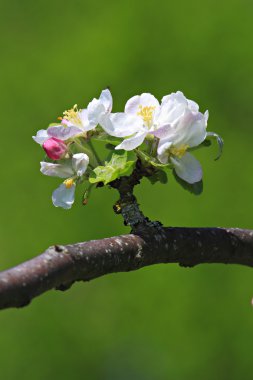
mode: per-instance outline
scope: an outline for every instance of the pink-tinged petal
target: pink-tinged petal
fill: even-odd
[[[75,193],[76,185],[74,184],[70,187],[67,188],[63,182],[53,193],[52,196],[52,201],[55,207],[60,207],[66,209],[70,209],[72,206],[74,202]]]
[[[39,130],[36,135],[37,136],[32,136],[33,140],[39,144],[41,145],[49,138],[47,130]]]
[[[52,137],[62,140],[68,140],[68,139],[81,134],[83,133],[83,130],[74,126],[67,127],[63,126],[51,126],[53,127],[49,127],[47,131],[49,136]]]
[[[198,182],[202,179],[202,169],[200,164],[198,160],[189,153],[187,153],[181,158],[171,157],[170,159],[174,167],[176,174],[182,179],[187,182],[191,184]]]
[[[133,136],[129,138],[124,140],[122,143],[115,147],[116,150],[122,149],[128,151],[130,151],[136,148],[142,144],[147,134],[147,132],[140,132],[138,133],[137,133]]]
[[[69,126],[72,124],[66,119],[61,119],[61,124],[65,126]]]
[[[155,130],[148,132],[151,134],[152,134],[160,139],[166,138],[166,136],[170,133],[171,129],[172,128],[170,124],[166,125],[164,125],[161,127]]]
[[[114,114],[108,114],[101,117],[100,124],[102,127],[109,135],[117,137],[124,137],[132,135],[132,134],[140,131],[144,131],[142,119],[138,116],[125,113],[116,113]]]

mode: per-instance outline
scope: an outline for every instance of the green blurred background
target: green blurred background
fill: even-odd
[[[78,201],[70,212],[54,208],[51,203],[51,192],[59,183],[58,179],[43,177],[39,171],[39,162],[44,156],[39,146],[30,138],[39,129],[44,128],[75,103],[83,106],[109,84],[114,97],[114,111],[120,111],[129,97],[142,92],[151,92],[159,98],[173,91],[182,90],[187,97],[198,102],[202,111],[210,109],[209,129],[222,135],[225,141],[224,155],[220,161],[214,163],[215,147],[197,153],[204,167],[204,192],[199,198],[187,193],[171,178],[168,184],[152,186],[146,181],[137,190],[142,208],[149,217],[174,226],[232,226],[252,228],[253,154],[252,144],[253,44],[253,2],[249,0],[198,1],[106,1],[0,0],[1,83],[1,203],[0,268],[4,269],[37,255],[50,245],[57,243],[61,244],[111,236],[128,232],[121,219],[112,212],[112,206],[118,195],[113,190],[99,189],[95,191],[87,207],[81,207]],[[5,380],[20,379],[32,380],[53,379],[125,380],[178,379],[252,379],[253,313],[250,301],[253,294],[252,269],[238,266],[209,265],[188,269],[173,265],[158,265],[135,272],[111,275],[86,283],[78,283],[65,293],[52,291],[34,300],[29,307],[18,310],[13,309],[0,312],[0,358],[1,378]]]

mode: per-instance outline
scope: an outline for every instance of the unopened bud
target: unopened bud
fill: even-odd
[[[54,160],[58,160],[62,158],[65,154],[67,150],[67,147],[65,143],[61,140],[53,137],[54,138],[50,138],[43,143],[43,148],[45,151],[48,157]]]

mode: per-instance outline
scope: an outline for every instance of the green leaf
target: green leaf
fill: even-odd
[[[157,182],[161,182],[159,183],[166,184],[168,182],[167,173],[163,170],[157,170],[152,176],[148,176],[147,178],[150,182],[151,184],[155,184]]]
[[[177,175],[173,169],[173,174],[177,182],[186,190],[195,195],[200,195],[203,191],[203,182],[202,180],[198,182],[191,184],[183,180],[179,177]]]
[[[94,169],[89,179],[90,183],[95,183],[102,182],[106,184],[122,176],[126,176],[131,174],[135,164],[135,160],[127,161],[128,157],[126,151],[117,151],[113,153],[109,162],[105,162],[105,166],[99,166]]]

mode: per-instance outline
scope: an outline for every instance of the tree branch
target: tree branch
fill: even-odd
[[[253,230],[213,228],[151,228],[142,225],[136,228],[135,234],[126,235],[63,246],[54,246],[49,248],[42,254],[18,266],[0,273],[0,309],[25,306],[35,297],[51,289],[66,290],[76,281],[87,281],[111,273],[131,271],[150,265],[162,263],[178,263],[182,266],[192,267],[198,264],[209,263],[239,264],[253,266]]]
[[[162,263],[178,263],[182,266],[192,267],[202,263],[212,263],[239,264],[253,266],[253,230],[214,228],[164,228],[160,222],[151,222],[141,211],[134,195],[134,187],[139,184],[143,177],[151,177],[157,174],[157,169],[138,159],[135,168],[130,176],[124,176],[108,184],[119,192],[120,198],[114,206],[114,212],[122,215],[125,225],[129,225],[132,230],[132,234],[63,246],[57,245],[49,248],[42,254],[18,266],[0,273],[0,309],[25,306],[35,297],[51,289],[66,290],[76,281],[87,281],[111,273],[132,271],[150,265]]]

